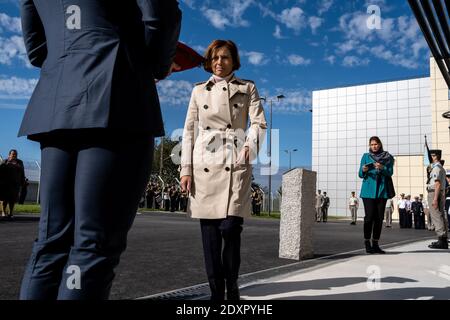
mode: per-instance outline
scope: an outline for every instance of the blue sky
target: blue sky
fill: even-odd
[[[393,1],[283,0],[265,1],[243,0],[181,0],[180,4],[183,14],[181,40],[202,53],[213,39],[231,39],[236,42],[240,50],[242,67],[237,73],[239,77],[255,81],[261,96],[273,97],[282,93],[287,97],[282,102],[273,104],[273,129],[280,129],[280,161],[282,166],[288,166],[289,157],[282,150],[296,148],[300,151],[292,154],[292,166],[311,166],[311,160],[311,100],[311,91],[317,89],[427,75],[429,71],[427,46],[406,1]],[[0,155],[4,157],[11,148],[18,148],[21,159],[40,160],[39,147],[36,143],[16,137],[27,101],[39,76],[39,70],[28,64],[21,36],[18,0],[0,0]],[[173,75],[159,84],[159,89],[166,131],[169,135],[175,130],[183,127],[188,102],[193,85],[208,78],[208,74],[199,68]],[[378,5],[381,11],[381,29],[368,29],[366,21],[370,17],[367,11],[368,5]],[[266,117],[269,118],[269,108],[266,104]]]

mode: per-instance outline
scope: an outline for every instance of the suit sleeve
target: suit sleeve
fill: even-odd
[[[171,65],[176,53],[176,47],[178,42],[181,26],[181,19],[182,15],[178,5],[178,1],[174,0],[136,0],[142,14],[142,18],[145,28],[145,39],[147,47],[152,54],[154,69],[154,77],[157,79],[164,79],[169,73]]]
[[[193,155],[193,151],[195,143],[196,137],[196,130],[198,123],[198,108],[197,104],[195,100],[195,87],[194,89],[190,101],[183,132],[182,144],[181,165],[180,177],[187,176],[192,176]]]
[[[41,67],[47,56],[47,46],[44,28],[36,8],[32,0],[21,0],[21,19],[23,38],[28,57],[32,66]]]
[[[249,148],[250,156],[250,162],[252,162],[257,156],[259,152],[260,148],[264,141],[265,134],[267,129],[267,123],[265,117],[264,112],[258,92],[255,85],[252,85],[251,88],[249,109],[248,112],[250,121],[250,125],[244,146]]]

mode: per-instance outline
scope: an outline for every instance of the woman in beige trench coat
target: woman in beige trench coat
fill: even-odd
[[[252,168],[250,164],[256,157],[267,127],[263,108],[256,87],[252,81],[239,79],[234,75],[234,71],[240,69],[240,61],[237,47],[232,41],[214,40],[206,50],[204,69],[212,74],[208,81],[197,84],[193,90],[185,123],[183,135],[181,163],[181,188],[190,192],[188,211],[192,218],[200,219],[205,262],[208,279],[211,291],[211,300],[224,300],[226,287],[227,300],[239,300],[239,292],[237,282],[240,263],[240,234],[242,230],[243,218],[251,215],[251,184]],[[222,251],[222,238],[225,246]]]

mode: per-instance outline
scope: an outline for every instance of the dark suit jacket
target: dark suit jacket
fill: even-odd
[[[154,79],[163,79],[168,73],[175,54],[181,23],[181,13],[176,0],[131,0],[127,1],[107,0],[21,0],[21,13],[24,41],[30,61],[33,65],[42,68],[39,81],[30,100],[18,136],[46,133],[61,129],[112,128],[135,132],[142,132],[157,136],[164,135],[163,123]]]

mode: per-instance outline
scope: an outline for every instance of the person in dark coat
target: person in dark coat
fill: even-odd
[[[424,209],[421,201],[420,201],[418,196],[415,196],[415,201],[411,203],[411,210],[413,214],[414,220],[414,228],[417,229],[423,229],[425,228],[424,221]]]
[[[114,271],[126,246],[128,232],[134,220],[140,199],[143,194],[151,172],[154,138],[165,135],[155,82],[167,77],[175,67],[173,63],[180,31],[181,13],[176,0],[105,1],[93,0],[21,0],[21,13],[23,38],[31,65],[41,68],[40,78],[30,100],[18,134],[40,143],[42,164],[40,193],[41,211],[38,236],[22,281],[20,299],[108,299],[114,276]]]
[[[2,181],[2,191],[0,196],[2,201],[3,211],[6,215],[7,210],[5,209],[9,206],[9,211],[7,215],[8,219],[13,217],[14,207],[18,201],[21,188],[25,182],[25,178],[24,167],[23,163],[18,157],[17,150],[12,149],[8,155],[8,159],[4,160],[1,165],[2,169],[1,179]]]
[[[22,186],[21,187],[19,200],[19,204],[24,204],[24,203],[26,199],[28,189],[29,181],[26,177],[25,180]]]

